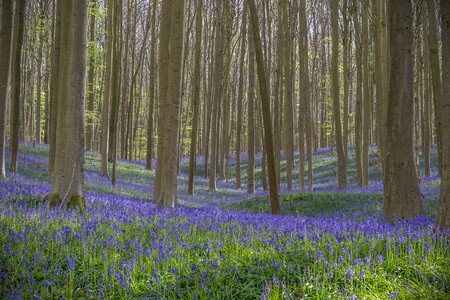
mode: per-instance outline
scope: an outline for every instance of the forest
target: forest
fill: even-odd
[[[450,0],[0,0],[0,299],[450,299]]]

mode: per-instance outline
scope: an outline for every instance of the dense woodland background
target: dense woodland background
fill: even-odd
[[[350,149],[355,148],[357,186],[369,185],[369,153],[377,153],[379,168],[384,170],[385,214],[389,221],[412,218],[423,213],[418,182],[418,156],[423,156],[426,176],[431,175],[430,146],[437,143],[442,187],[440,215],[437,222],[442,226],[450,226],[449,199],[449,53],[449,0],[387,1],[383,0],[301,1],[115,0],[103,1],[3,0],[1,5],[0,104],[1,159],[2,175],[6,175],[5,148],[9,144],[12,153],[8,171],[17,172],[19,141],[50,144],[49,172],[55,177],[50,199],[53,204],[67,201],[83,207],[83,150],[99,151],[102,156],[100,174],[116,182],[116,157],[128,160],[146,160],[146,169],[156,168],[154,200],[162,206],[174,206],[176,199],[176,177],[181,161],[189,155],[189,194],[194,192],[194,174],[209,177],[209,190],[216,191],[216,180],[235,177],[237,189],[242,188],[241,173],[246,172],[246,187],[249,194],[255,193],[254,165],[255,153],[262,152],[262,188],[270,189],[273,213],[279,213],[277,190],[285,186],[290,191],[296,184],[302,190],[314,188],[312,153],[319,148],[329,147],[337,154],[337,187],[344,188],[347,184],[347,161]],[[286,180],[280,182],[280,157],[286,158]],[[235,174],[230,174],[229,163],[231,153],[236,153]],[[248,155],[248,170],[241,170],[241,158]],[[299,164],[294,166],[294,155],[299,152]],[[293,178],[293,168],[299,168],[299,177]],[[206,158],[196,163],[199,156]]]

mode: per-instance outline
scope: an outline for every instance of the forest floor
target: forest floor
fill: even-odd
[[[381,174],[376,165],[376,155],[370,151],[370,187],[356,188],[354,151],[349,149],[349,187],[339,191],[335,189],[336,158],[329,149],[317,149],[314,154],[314,190],[300,193],[296,181],[294,191],[286,191],[284,161],[281,167],[282,193],[281,198],[282,216],[271,216],[267,194],[262,191],[261,154],[256,156],[256,195],[246,195],[246,155],[242,154],[243,188],[236,191],[234,179],[235,172],[234,155],[228,162],[228,180],[218,180],[218,192],[208,191],[208,180],[200,176],[195,178],[195,196],[187,196],[187,179],[188,161],[183,158],[178,179],[178,206],[174,209],[160,210],[151,201],[154,171],[145,170],[144,163],[119,160],[117,171],[118,183],[114,188],[108,179],[99,176],[100,156],[89,151],[86,155],[85,174],[87,214],[80,216],[76,212],[48,208],[44,200],[50,191],[51,179],[47,172],[48,147],[44,145],[33,146],[21,144],[19,173],[0,180],[0,248],[0,298],[50,299],[54,298],[83,299],[113,298],[118,299],[330,299],[417,298],[450,299],[450,252],[448,240],[433,225],[437,207],[440,180],[438,176],[420,177],[426,215],[412,222],[390,225],[383,222]],[[432,166],[436,172],[436,149],[432,150]],[[198,156],[198,174],[202,174],[203,158]],[[298,178],[298,166],[294,170],[294,178]]]

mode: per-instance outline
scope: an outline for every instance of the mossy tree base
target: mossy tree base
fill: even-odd
[[[71,197],[67,204],[67,208],[70,209],[76,209],[78,208],[80,213],[84,215],[85,210],[84,197],[77,195]],[[62,202],[61,198],[56,194],[52,195],[51,195],[49,199],[49,203],[51,207],[60,206]]]

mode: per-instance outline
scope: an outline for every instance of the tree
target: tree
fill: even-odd
[[[14,2],[9,0],[2,0],[2,14],[0,32],[0,176],[6,176],[5,157],[6,121],[6,113],[7,101],[8,87],[10,76],[12,41],[13,26],[14,6]]]
[[[201,52],[202,30],[202,20],[203,0],[196,0],[196,21],[195,54],[194,79],[193,92],[193,122],[191,135],[190,152],[189,170],[188,187],[188,194],[193,196],[194,190],[194,177],[196,161],[196,150],[199,113],[200,98],[201,60]]]
[[[450,118],[448,117],[450,114],[450,0],[441,0],[440,4],[441,18],[441,29],[442,51],[442,87],[441,108],[442,147],[442,174],[440,196],[436,225],[442,228],[450,228]]]
[[[439,174],[442,170],[442,131],[441,118],[442,114],[440,113],[441,103],[441,71],[439,61],[439,55],[438,38],[436,17],[435,2],[434,0],[427,0],[428,18],[428,24],[429,32],[428,36],[429,40],[429,55],[431,71],[432,85],[433,102],[435,111],[434,115],[437,141],[438,154],[439,166]]]
[[[412,30],[413,22],[411,1],[407,0],[391,2],[389,11],[390,23],[390,48],[391,46],[389,96],[387,126],[386,163],[384,173],[384,214],[389,222],[411,219],[422,214],[423,209],[415,165],[413,141],[413,99],[412,88],[413,80],[412,67],[413,63],[412,58],[413,36]]]
[[[248,146],[247,179],[247,194],[254,194],[255,190],[254,177],[255,151],[255,118],[256,120],[255,111],[256,111],[255,106],[255,48],[253,40],[254,38],[254,32],[250,26],[249,33],[249,71],[248,100],[247,117],[248,125],[247,123],[248,130],[247,134],[248,140]]]
[[[93,150],[93,133],[94,127],[93,123],[94,121],[93,114],[94,110],[95,90],[95,70],[96,66],[95,61],[95,57],[93,54],[89,59],[88,84],[88,111],[87,120],[86,143],[86,150]],[[91,45],[95,42],[95,34],[96,14],[93,10],[90,17],[90,24],[89,37]],[[95,10],[97,4],[95,0],[91,1],[91,9]]]
[[[157,157],[162,162],[156,166],[162,168],[156,172],[161,176],[159,179],[160,187],[156,198],[154,193],[154,199],[160,207],[174,207],[176,200],[176,186],[178,147],[179,113],[179,109],[181,98],[182,73],[184,26],[184,0],[173,0],[171,6],[171,14],[163,17],[169,17],[169,22],[163,24],[170,24],[170,38],[168,42],[169,50],[169,57],[167,73],[171,75],[168,79],[167,94],[165,98],[166,104],[164,107],[166,111],[161,111],[159,115],[164,115],[165,119],[162,125],[163,139],[158,142],[162,143],[160,148],[162,152],[158,152]],[[165,31],[161,28],[161,35]],[[168,1],[170,0],[164,0],[163,4]],[[162,24],[166,21],[162,19]]]
[[[11,156],[10,171],[14,173],[17,172],[18,162],[19,129],[20,125],[21,81],[22,48],[24,35],[26,0],[17,0],[14,18],[15,18],[14,22],[13,55],[14,58],[12,66],[11,89],[11,108],[10,139]]]
[[[283,148],[286,161],[286,173],[287,189],[292,190],[292,175],[294,159],[294,145],[293,122],[293,111],[294,113],[293,104],[293,77],[294,71],[292,60],[291,21],[288,12],[288,1],[284,0],[282,3],[282,18],[280,18],[281,25],[283,29],[283,72],[284,84],[283,119],[282,127],[283,129]],[[300,132],[304,132],[302,128]]]
[[[280,214],[280,206],[278,196],[277,178],[276,174],[272,127],[269,98],[268,86],[266,81],[267,79],[265,72],[265,67],[263,57],[261,39],[259,35],[259,27],[255,2],[254,0],[246,0],[249,7],[251,25],[253,34],[253,39],[255,50],[256,62],[258,73],[258,79],[259,83],[264,126],[264,137],[267,160],[269,180],[269,190],[272,214]]]
[[[152,15],[151,26],[152,26],[151,30],[150,63],[149,69],[150,74],[149,79],[149,106],[148,113],[147,146],[146,169],[151,170],[152,168],[153,140],[153,130],[154,112],[155,92],[156,94],[155,84],[156,62],[156,7],[157,1],[153,0]]]
[[[301,0],[299,10],[299,23],[300,27],[299,31],[300,35],[299,56],[300,62],[300,101],[304,103],[305,110],[300,112],[305,118],[305,132],[308,167],[308,188],[311,190],[313,186],[313,178],[312,155],[312,113],[311,108],[310,85],[310,81],[308,59],[308,31],[306,17],[306,9],[305,0]],[[303,135],[299,142],[303,144]],[[303,148],[303,145],[299,146]]]
[[[223,10],[222,8],[223,4],[220,0],[216,5],[216,11],[215,39],[214,62],[214,82],[212,102],[212,113],[211,136],[211,157],[209,177],[209,189],[215,192],[216,188],[217,152],[219,125],[219,109],[222,96],[223,61],[222,37],[223,25],[222,15]]]
[[[343,146],[342,135],[340,111],[339,94],[338,60],[339,52],[339,32],[338,13],[339,15],[338,6],[338,1],[331,0],[332,30],[332,42],[331,75],[332,94],[333,102],[333,112],[336,146],[338,158],[337,166],[338,188],[341,189],[345,188],[347,183],[347,177],[346,173],[347,169],[347,164]]]
[[[243,125],[242,124],[242,111],[244,92],[244,66],[247,32],[247,16],[248,12],[247,5],[244,5],[243,12],[242,22],[241,45],[240,53],[239,72],[239,77],[237,106],[236,143],[236,188],[239,189],[241,188],[241,134]]]
[[[62,22],[61,35],[68,38],[68,44],[61,46],[61,59],[68,59],[65,66],[61,65],[60,75],[65,78],[61,82],[58,102],[56,143],[56,150],[54,178],[50,195],[50,204],[55,205],[67,205],[77,207],[84,213],[83,173],[84,157],[84,120],[85,98],[87,45],[86,44],[86,27],[88,0],[74,0],[61,2],[61,18]],[[62,72],[64,67],[68,72]],[[61,39],[62,44],[65,39]]]
[[[110,137],[109,128],[110,101],[111,93],[112,69],[113,36],[113,8],[114,10],[113,0],[107,0],[107,5],[108,13],[106,25],[107,27],[106,36],[107,40],[105,60],[106,67],[105,74],[105,81],[103,89],[103,97],[101,117],[101,139],[100,143],[101,161],[100,176],[108,177],[108,154],[111,149],[109,149],[109,141]]]

